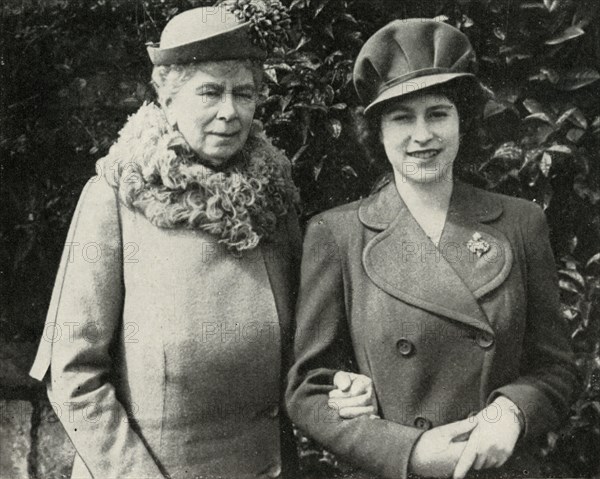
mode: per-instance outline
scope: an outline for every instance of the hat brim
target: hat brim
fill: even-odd
[[[218,34],[195,41],[170,48],[162,48],[151,45],[146,47],[151,61],[155,65],[183,64],[207,61],[219,61],[241,59],[250,59],[265,60],[266,52],[251,42],[248,35],[249,23],[245,23]]]
[[[371,103],[364,110],[364,114],[371,114],[380,107],[385,102],[429,88],[433,86],[445,83],[458,78],[471,78],[475,84],[477,81],[475,75],[471,73],[437,73],[413,78],[409,80],[399,83],[385,90]]]

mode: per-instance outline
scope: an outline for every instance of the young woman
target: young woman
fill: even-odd
[[[576,370],[565,329],[560,318],[557,280],[543,212],[538,206],[523,200],[482,191],[456,180],[452,166],[460,159],[461,140],[484,103],[484,91],[471,72],[475,56],[466,36],[447,24],[426,19],[396,20],[375,33],[364,45],[355,64],[354,83],[363,103],[372,146],[391,166],[393,180],[370,197],[321,214],[310,222],[305,239],[297,313],[296,362],[291,371],[286,400],[291,418],[298,426],[342,459],[350,461],[364,471],[384,478],[404,478],[410,475],[463,478],[467,473],[511,477],[535,475],[527,450],[528,442],[560,424],[567,414],[576,386]],[[366,415],[346,420],[325,414],[327,403],[343,408],[348,399],[331,385],[331,378],[350,365],[373,380],[379,417]]]

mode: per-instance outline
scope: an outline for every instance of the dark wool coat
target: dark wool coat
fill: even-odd
[[[543,212],[538,206],[523,200],[487,192],[456,182],[446,222],[438,248],[430,241],[402,201],[393,182],[369,198],[328,211],[311,220],[305,238],[297,316],[296,361],[290,373],[286,400],[291,418],[303,430],[343,460],[349,461],[364,471],[387,478],[405,478],[412,448],[424,430],[462,419],[485,408],[497,395],[505,395],[521,409],[527,426],[517,448],[564,421],[577,386],[576,371],[568,337],[559,314],[559,298],[556,273]],[[326,405],[334,373],[349,368],[373,378],[381,419],[359,418],[341,421]],[[491,249],[479,257],[468,249],[467,243],[478,232]],[[523,466],[514,462],[522,453],[518,450],[506,468],[487,472],[523,471]]]
[[[296,454],[291,425],[283,412],[283,393],[293,330],[292,320],[301,242],[295,213],[282,222],[276,238],[237,260],[208,234],[193,230],[156,228],[142,215],[125,207],[117,200],[116,191],[100,176],[87,183],[73,218],[51,301],[46,328],[31,375],[47,381],[49,398],[77,451],[72,478],[122,479],[216,477],[272,478],[294,476]],[[241,331],[236,321],[246,321]]]

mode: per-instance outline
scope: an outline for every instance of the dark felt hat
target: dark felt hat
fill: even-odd
[[[365,113],[372,112],[374,107],[386,101],[426,88],[462,77],[467,78],[478,88],[479,84],[474,75],[476,63],[473,49],[467,37],[459,30],[445,23],[431,19],[406,19],[392,21],[369,38],[360,51],[354,67],[354,82],[356,90],[365,108]]]
[[[160,44],[148,44],[147,48],[151,61],[155,65],[181,64],[195,62],[240,59],[252,59],[265,60],[266,52],[252,43],[249,33],[250,22],[242,22],[222,4],[218,6],[195,8],[182,12],[171,19],[165,27],[161,35]]]

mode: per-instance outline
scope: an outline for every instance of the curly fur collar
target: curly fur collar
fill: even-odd
[[[241,152],[224,171],[216,171],[199,163],[182,136],[169,126],[162,110],[154,104],[144,104],[127,122],[107,156],[98,161],[97,169],[113,187],[118,188],[120,201],[128,207],[144,214],[152,224],[164,228],[186,228],[202,230],[212,235],[234,252],[254,249],[262,238],[269,239],[274,234],[278,221],[298,204],[298,193],[291,179],[289,161],[282,152],[273,146],[256,123],[253,127],[246,144]]]

